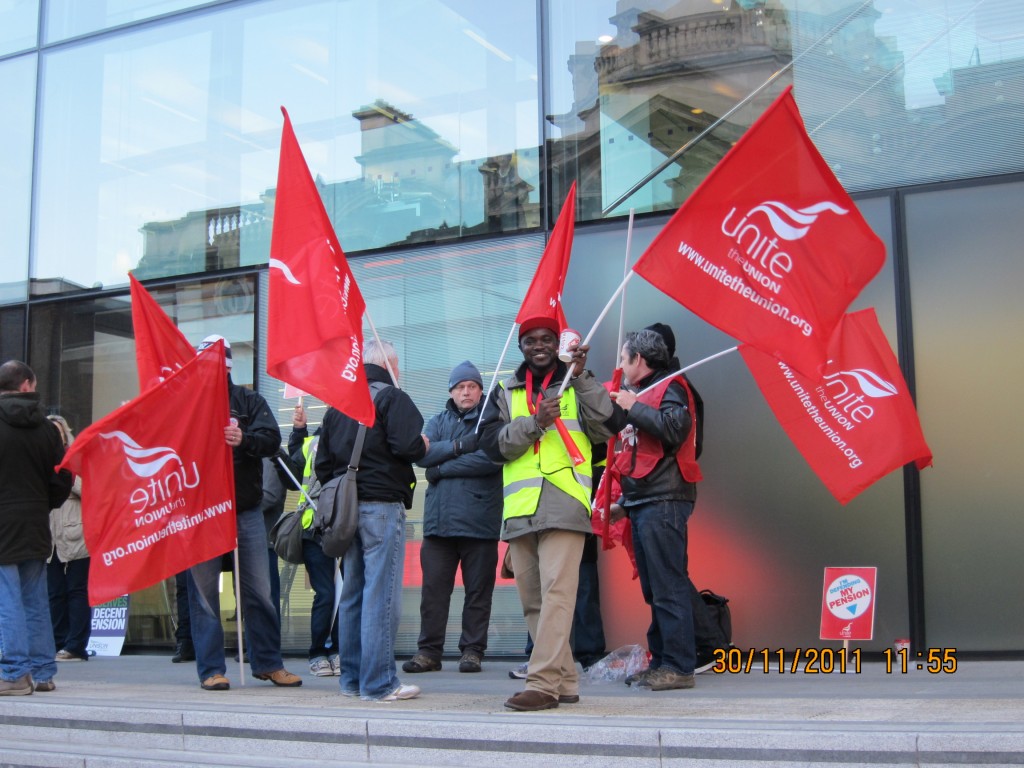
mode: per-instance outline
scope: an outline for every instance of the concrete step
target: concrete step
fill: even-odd
[[[46,703],[25,698],[0,704],[0,766],[161,767],[174,765],[263,766],[477,766],[509,763],[519,768],[538,766],[579,766],[583,768],[660,768],[664,766],[744,766],[873,765],[894,766],[951,765],[1024,765],[1024,735],[996,728],[967,733],[920,727],[880,728],[852,722],[847,728],[778,722],[757,724],[701,723],[695,726],[602,718],[564,716],[554,719],[544,713],[504,716],[388,713],[381,704],[374,710],[337,715],[290,709],[239,712],[191,711],[176,707],[148,708]]]

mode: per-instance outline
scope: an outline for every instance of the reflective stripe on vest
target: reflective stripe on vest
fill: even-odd
[[[305,460],[302,482],[302,490],[308,495],[313,475],[313,465],[319,440],[319,435],[304,438],[302,449]],[[301,522],[303,530],[308,530],[312,524],[314,513],[313,507],[308,507],[303,513]],[[302,501],[305,501],[305,495],[302,495]]]
[[[562,420],[586,460],[574,470],[573,463],[556,429],[549,429],[541,438],[539,451],[529,448],[518,458],[503,467],[504,497],[503,519],[531,516],[536,513],[544,479],[575,499],[591,514],[590,499],[592,483],[591,443],[580,428],[576,395],[574,389],[568,389],[562,394],[561,405]],[[505,391],[511,419],[530,415],[525,387]]]

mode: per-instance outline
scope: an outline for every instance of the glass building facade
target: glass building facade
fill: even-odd
[[[691,523],[690,570],[696,585],[730,597],[737,645],[788,649],[817,645],[823,567],[876,565],[879,570],[874,650],[909,635],[916,644],[976,651],[1022,651],[1024,583],[1015,545],[1023,539],[1021,409],[1013,405],[1024,313],[1015,292],[1024,282],[1024,7],[1016,0],[294,0],[94,0],[15,0],[0,4],[0,147],[0,357],[25,359],[37,372],[44,404],[80,430],[138,393],[127,274],[140,278],[192,342],[216,331],[232,341],[235,380],[266,396],[287,435],[292,404],[265,371],[266,287],[281,125],[285,106],[379,334],[396,343],[404,385],[427,419],[444,406],[448,370],[467,357],[493,376],[517,310],[570,184],[578,183],[576,239],[564,299],[570,324],[588,330],[622,278],[629,213],[634,211],[633,259],[784,86],[792,85],[809,134],[889,251],[885,267],[851,308],[874,307],[914,391],[935,467],[891,473],[844,507],[833,500],[785,436],[738,356],[729,354],[692,373],[707,405],[702,493]],[[625,328],[672,324],[684,364],[704,358],[735,343],[641,280],[625,291]],[[642,640],[649,616],[623,551],[601,553],[602,601],[608,648]],[[173,580],[132,596],[129,645],[158,647],[173,644]],[[410,522],[399,651],[412,653],[417,639],[422,490],[417,491]],[[489,653],[521,654],[526,633],[514,584],[498,579]],[[285,648],[305,650],[311,594],[301,567],[282,566]],[[617,322],[605,321],[594,336],[593,368],[606,377],[615,361]],[[455,651],[461,587],[456,589],[447,647]]]

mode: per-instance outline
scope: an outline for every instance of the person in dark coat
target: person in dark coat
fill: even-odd
[[[425,429],[431,448],[418,464],[426,469],[427,487],[420,558],[423,577],[420,608],[421,624],[417,654],[403,665],[403,670],[412,673],[440,670],[451,598],[457,570],[461,566],[465,595],[462,614],[459,672],[479,672],[486,648],[497,562],[502,513],[502,467],[488,458],[478,447],[477,426],[484,386],[478,369],[468,360],[456,365],[449,377],[449,398],[443,411],[432,418]]]
[[[225,347],[230,423],[223,428],[226,443],[232,448],[237,526],[239,574],[247,651],[253,677],[287,687],[301,686],[302,679],[284,669],[281,653],[280,621],[277,607],[272,602],[268,558],[267,536],[261,505],[263,494],[263,458],[275,455],[281,444],[280,429],[263,396],[232,382],[230,374],[232,364],[230,346],[222,336],[210,335],[199,344],[200,351],[222,339]],[[188,574],[189,612],[192,638],[201,687],[205,690],[220,691],[229,689],[230,683],[225,675],[224,634],[220,615],[219,586],[222,558],[218,557],[192,566]]]
[[[342,562],[343,584],[339,612],[340,687],[342,695],[373,701],[390,702],[414,698],[420,694],[419,686],[402,684],[397,676],[394,655],[401,610],[401,593],[404,564],[406,510],[411,508],[416,479],[412,464],[424,456],[430,443],[422,433],[423,419],[409,395],[398,387],[398,356],[390,342],[370,340],[364,344],[362,360],[374,402],[375,418],[373,426],[365,430],[365,441],[358,464],[358,530]],[[331,407],[324,416],[314,467],[317,478],[323,485],[348,471],[360,425],[352,418]]]
[[[0,365],[0,696],[29,695],[35,691],[46,692],[55,690],[56,654],[48,599],[46,563],[53,547],[49,521],[50,510],[61,506],[71,492],[72,476],[68,471],[55,472],[55,467],[63,460],[64,448],[58,429],[47,420],[36,393],[36,376],[28,364],[12,360]]]

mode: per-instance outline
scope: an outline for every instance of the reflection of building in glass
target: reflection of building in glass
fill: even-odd
[[[568,65],[573,78],[574,100],[570,114],[548,116],[549,121],[563,130],[563,138],[553,146],[552,156],[572,175],[578,174],[580,203],[585,219],[600,215],[600,210],[700,132],[790,60],[791,47],[787,15],[780,10],[729,4],[716,5],[700,0],[656,3],[657,9],[641,11],[630,2],[619,2],[619,12],[610,19],[618,31],[613,40],[599,47],[581,42]],[[647,210],[677,208],[774,96],[768,93],[742,114],[725,123],[646,188],[625,204]]]
[[[483,179],[487,231],[496,232],[520,229],[538,224],[535,217],[533,222],[529,221],[528,213],[536,213],[529,210],[529,194],[535,188],[520,177],[516,153],[510,153],[489,158],[478,167]]]
[[[534,188],[519,174],[519,150],[481,160],[455,161],[458,149],[411,115],[379,100],[352,113],[360,123],[361,152],[355,159],[363,169],[360,179],[330,183],[317,174],[315,182],[344,248],[353,252],[402,243],[425,243],[468,235],[510,231],[539,226],[539,206],[528,199]],[[144,237],[143,257],[134,273],[139,279],[231,268],[263,261],[269,252],[275,192],[270,188],[258,203],[189,212],[179,220],[147,223],[142,229]]]

